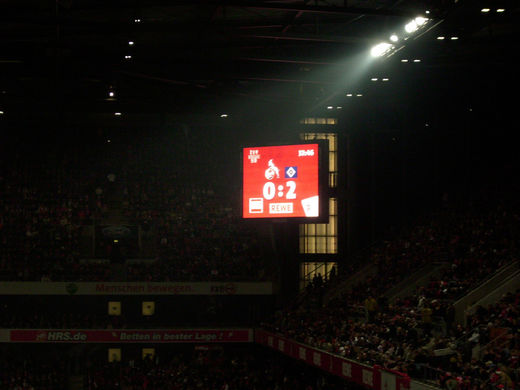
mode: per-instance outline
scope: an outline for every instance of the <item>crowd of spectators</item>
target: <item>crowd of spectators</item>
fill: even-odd
[[[271,351],[261,348],[250,348],[240,351],[221,348],[208,348],[208,350],[195,350],[161,356],[95,365],[89,369],[87,389],[92,390],[111,390],[115,389],[134,390],[190,389],[211,390],[292,390],[296,389],[309,390],[337,390],[355,387],[337,378]]]
[[[7,311],[4,306],[0,312],[0,328],[13,329],[111,329],[111,328],[118,329],[126,327],[125,317],[117,316],[102,315],[90,313],[78,314],[79,313],[48,312],[26,311],[22,313],[16,314],[11,311]]]
[[[517,295],[512,304],[510,295],[498,305],[503,318],[492,326],[507,326],[511,335],[498,354],[487,349],[483,360],[472,354],[471,331],[477,324],[475,318],[467,328],[454,323],[453,301],[490,276],[501,266],[516,259],[515,237],[518,226],[518,214],[500,207],[492,210],[472,210],[463,214],[443,213],[403,238],[385,242],[374,250],[372,258],[378,268],[378,273],[338,297],[315,307],[304,304],[293,310],[278,313],[272,322],[264,324],[267,328],[294,339],[367,364],[376,364],[408,373],[412,376],[435,380],[438,384],[446,382],[447,373],[457,378],[457,384],[469,388],[495,384],[511,385],[519,379],[517,358],[520,347],[516,324],[518,320]],[[447,270],[410,296],[388,302],[384,293],[429,262],[442,261],[450,263]],[[489,322],[492,311],[479,311],[479,318]],[[323,283],[321,289],[327,289],[327,283]],[[311,290],[316,293],[316,285]]]
[[[65,358],[54,356],[51,352],[44,354],[34,354],[26,353],[22,355],[11,349],[2,348],[0,350],[0,389],[5,390],[63,390],[67,389],[66,369],[66,363]]]
[[[271,279],[275,270],[268,232],[244,224],[240,217],[239,189],[237,180],[222,181],[228,168],[220,163],[208,140],[206,147],[198,145],[197,153],[190,153],[192,139],[179,139],[178,145],[132,145],[110,146],[110,151],[74,156],[77,151],[49,159],[47,154],[24,160],[23,151],[6,159],[0,169],[0,280],[37,281],[104,281],[122,279],[131,281],[264,280]],[[85,258],[103,258],[113,260],[113,246],[96,228],[109,225],[130,225],[138,232],[126,245],[121,245],[122,256],[118,259],[125,269],[115,271],[109,262],[85,261]],[[144,263],[126,263],[127,259],[141,257],[156,260]]]

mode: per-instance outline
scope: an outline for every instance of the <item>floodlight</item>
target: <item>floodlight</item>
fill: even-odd
[[[411,21],[405,25],[405,31],[408,33],[412,33],[418,30],[418,26],[419,27],[416,21],[414,20]]]
[[[419,16],[414,19],[414,20],[417,25],[419,27],[424,25],[428,20],[429,19],[421,16]]]
[[[390,37],[390,39],[392,42],[396,42],[400,39],[399,38],[396,34],[392,34]]]
[[[373,46],[370,52],[372,57],[380,57],[387,53],[387,52],[391,50],[392,46],[390,43],[384,42],[382,42],[378,44],[374,46]]]

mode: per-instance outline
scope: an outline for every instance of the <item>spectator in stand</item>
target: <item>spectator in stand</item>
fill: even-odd
[[[370,278],[354,287],[339,299],[333,300],[323,307],[313,310],[299,309],[278,316],[272,324],[264,324],[267,328],[280,332],[291,338],[367,364],[377,364],[407,372],[416,377],[427,375],[440,381],[444,374],[446,386],[471,388],[482,387],[490,383],[507,386],[511,385],[505,375],[496,374],[497,364],[501,364],[500,372],[506,372],[514,384],[518,357],[517,336],[512,336],[506,348],[501,348],[495,351],[489,346],[483,359],[472,363],[471,347],[469,353],[464,337],[470,338],[472,328],[456,327],[448,330],[446,337],[432,326],[435,318],[444,318],[446,326],[453,324],[454,314],[452,301],[480,283],[509,259],[514,257],[509,242],[498,237],[509,237],[518,221],[516,212],[505,212],[501,207],[482,214],[472,212],[461,215],[453,213],[431,222],[428,228],[413,229],[413,239],[398,239],[394,242],[385,242],[383,247],[375,249],[373,259],[383,277]],[[400,300],[375,313],[373,321],[360,320],[358,308],[363,307],[368,316],[369,302],[367,298],[376,292],[380,294],[413,271],[417,263],[425,264],[429,256],[435,255],[435,261],[438,253],[446,253],[445,261],[452,261],[452,266],[438,280],[434,280],[425,288],[418,290],[417,294]],[[518,326],[518,297],[507,296],[490,311],[482,309],[476,312],[487,327],[491,318],[493,324],[515,324],[515,331]],[[471,327],[478,324],[477,319],[471,319]],[[514,353],[510,353],[512,344],[517,347]],[[476,377],[471,376],[475,371],[479,371]],[[490,366],[482,366],[489,361]]]
[[[369,322],[373,322],[374,319],[377,311],[378,306],[376,300],[371,294],[365,299],[364,304],[366,316],[366,321]]]

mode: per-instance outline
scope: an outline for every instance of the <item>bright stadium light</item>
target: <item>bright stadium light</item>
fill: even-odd
[[[424,25],[428,20],[429,19],[421,16],[419,16],[414,19],[414,20],[417,25],[419,27]]]
[[[412,33],[418,30],[418,26],[419,27],[416,21],[414,20],[413,20],[406,24],[404,28],[407,33]]]
[[[392,34],[390,37],[390,39],[392,42],[396,42],[400,39],[399,38],[396,34]]]
[[[373,46],[370,52],[372,57],[380,57],[384,55],[390,51],[391,50],[393,46],[389,43],[385,42],[382,42],[378,44],[374,46]]]

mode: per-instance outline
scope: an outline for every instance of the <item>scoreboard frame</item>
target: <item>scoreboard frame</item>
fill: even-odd
[[[241,147],[240,171],[241,181],[241,186],[240,207],[242,220],[247,221],[262,221],[270,223],[284,222],[301,223],[329,223],[329,200],[330,194],[329,183],[329,157],[328,142],[325,140],[313,140],[311,141],[302,141],[287,143],[276,143]],[[288,215],[278,216],[275,214],[257,217],[245,216],[244,206],[246,202],[244,198],[244,159],[249,158],[243,154],[246,149],[257,148],[284,147],[301,146],[304,148],[308,145],[313,145],[317,145],[318,155],[317,161],[318,167],[318,195],[319,199],[318,206],[319,211],[317,216],[286,216]]]

